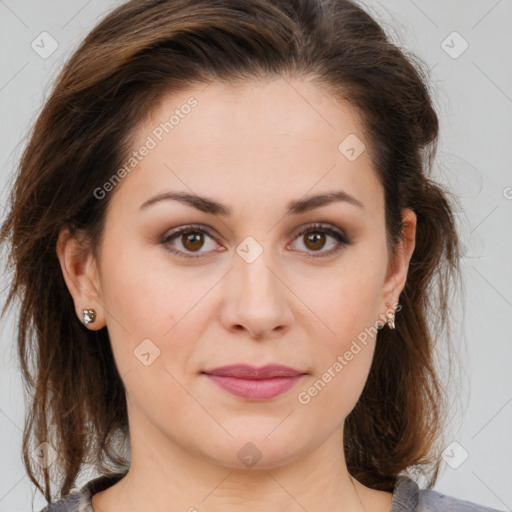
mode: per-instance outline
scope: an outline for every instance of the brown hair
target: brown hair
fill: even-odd
[[[70,492],[85,463],[105,472],[127,465],[122,440],[128,437],[127,413],[123,383],[116,369],[106,328],[88,331],[76,317],[73,301],[64,281],[55,248],[59,231],[67,225],[77,237],[82,229],[95,249],[100,242],[109,197],[98,201],[93,191],[104,184],[125,161],[136,128],[165,95],[213,80],[242,81],[258,77],[285,76],[312,77],[335,96],[355,106],[365,129],[373,166],[384,188],[386,225],[391,251],[402,235],[401,210],[410,207],[417,215],[416,247],[411,260],[406,284],[401,296],[396,330],[380,329],[373,361],[365,388],[345,424],[345,448],[348,471],[364,485],[392,492],[398,473],[413,465],[430,473],[429,487],[436,481],[440,460],[435,445],[441,434],[444,393],[434,363],[434,343],[447,332],[451,287],[458,275],[458,245],[454,219],[446,191],[430,179],[439,126],[419,60],[398,48],[367,12],[349,0],[131,0],[112,11],[91,32],[67,62],[31,132],[11,194],[11,208],[1,230],[2,242],[10,241],[9,266],[14,274],[3,314],[16,295],[20,299],[17,340],[23,378],[31,399],[25,422],[23,441],[24,464],[33,483],[51,501],[49,469],[62,497]],[[41,470],[29,457],[31,448],[48,441],[58,452],[57,463]]]

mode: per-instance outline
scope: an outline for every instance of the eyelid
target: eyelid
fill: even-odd
[[[300,231],[294,235],[293,242],[299,237],[309,232],[313,232],[317,231],[328,235],[335,239],[337,243],[335,247],[326,251],[305,251],[305,257],[312,258],[327,258],[340,252],[343,247],[351,244],[352,242],[345,232],[345,231],[337,227],[330,223],[320,222],[315,222],[300,229]],[[304,251],[295,251],[299,253]]]
[[[184,233],[195,232],[203,233],[207,235],[218,244],[216,237],[210,229],[201,225],[191,224],[184,225],[168,232],[162,236],[159,243],[163,245],[166,249],[173,254],[189,259],[197,259],[202,258],[204,253],[200,252],[196,253],[182,251],[178,249],[170,248],[167,245],[170,240]]]
[[[342,237],[346,239],[348,244],[348,237],[344,231],[330,223],[324,222],[314,222],[300,228],[298,232],[293,236],[297,237],[311,231],[314,231],[315,229],[320,230],[329,234],[336,235]]]

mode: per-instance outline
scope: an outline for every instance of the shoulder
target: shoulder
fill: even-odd
[[[498,510],[468,501],[449,496],[430,489],[424,489],[419,491],[418,508],[418,512],[428,511],[437,512],[451,511],[456,512],[499,512]]]
[[[96,493],[106,489],[125,476],[126,472],[99,476],[86,483],[82,488],[67,495],[57,501],[48,504],[39,512],[94,512],[91,502],[92,496]]]
[[[390,512],[494,512],[502,512],[497,509],[491,508],[465,500],[446,495],[432,489],[419,489],[417,483],[408,477],[403,475],[398,477],[393,496],[392,506]]]
[[[90,505],[90,498],[87,497],[82,488],[80,491],[72,493],[67,496],[62,498],[59,500],[49,504],[39,512],[92,512]]]

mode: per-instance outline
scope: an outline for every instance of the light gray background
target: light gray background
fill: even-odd
[[[512,272],[510,267],[512,199],[511,143],[512,127],[512,4],[510,0],[435,1],[405,0],[369,1],[365,3],[397,41],[422,58],[429,68],[436,105],[441,119],[441,133],[436,176],[459,195],[462,210],[458,215],[465,248],[463,266],[467,295],[464,301],[464,319],[459,311],[454,312],[461,327],[458,338],[465,337],[467,349],[459,356],[466,371],[464,389],[453,390],[469,401],[466,409],[450,427],[456,445],[450,460],[460,461],[467,450],[468,458],[455,470],[443,461],[443,472],[435,488],[441,492],[504,510],[512,510],[512,385],[511,381],[512,345],[509,334],[512,329]],[[21,153],[28,128],[37,116],[49,86],[70,53],[104,14],[120,2],[92,0],[0,0],[0,103],[1,107],[0,144],[0,179],[4,190]],[[0,328],[0,454],[0,512],[32,510],[31,500],[33,488],[25,474],[21,460],[21,433],[24,411],[23,394],[16,361],[13,319],[11,315],[3,319]],[[58,42],[58,49],[49,58],[41,58],[30,45],[44,30]],[[33,510],[38,510],[46,503],[37,493]],[[6,193],[3,189],[0,199],[1,212],[5,209]],[[3,274],[1,287],[5,298],[6,278]],[[458,56],[466,40],[469,47]]]

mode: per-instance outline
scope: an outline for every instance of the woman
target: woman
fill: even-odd
[[[44,511],[209,510],[325,511],[492,510],[434,492],[442,448],[443,393],[434,364],[434,343],[446,326],[449,295],[458,271],[457,235],[447,194],[429,178],[439,126],[422,72],[393,45],[370,15],[350,1],[132,0],[113,11],[90,33],[66,65],[35,126],[12,193],[12,207],[2,229],[2,239],[11,243],[10,262],[15,272],[6,307],[18,293],[22,298],[18,327],[19,351],[24,378],[34,395],[25,426],[23,452],[28,474],[50,503]],[[92,464],[101,475],[70,493],[82,468]],[[411,468],[430,478],[424,490],[407,474]],[[40,459],[36,464],[30,455],[35,448]]]

